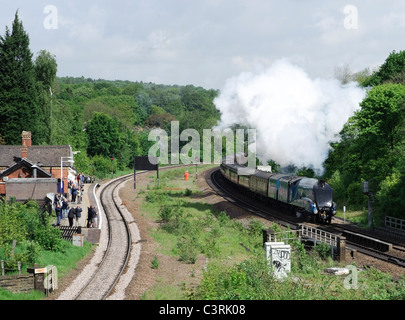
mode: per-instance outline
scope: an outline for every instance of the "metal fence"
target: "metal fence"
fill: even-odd
[[[405,220],[396,218],[389,216],[385,216],[385,226],[391,228],[403,231],[405,231]]]

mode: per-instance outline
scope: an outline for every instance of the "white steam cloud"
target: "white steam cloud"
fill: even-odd
[[[257,135],[256,148],[257,155],[263,163],[271,159],[277,162],[283,167],[290,165],[310,167],[319,172],[323,172],[323,163],[327,157],[330,143],[337,140],[337,136],[350,116],[359,108],[359,103],[365,98],[365,90],[360,88],[354,82],[343,86],[337,79],[310,79],[305,71],[285,60],[279,60],[262,73],[243,73],[227,81],[221,93],[214,102],[222,114],[219,128],[226,128],[236,124],[246,125],[256,130]]]

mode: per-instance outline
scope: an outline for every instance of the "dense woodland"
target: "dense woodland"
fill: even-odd
[[[179,121],[181,131],[187,128],[194,128],[202,135],[202,130],[213,127],[221,117],[213,101],[220,91],[193,86],[163,85],[142,82],[94,80],[89,78],[57,77],[57,58],[46,50],[33,55],[29,48],[29,38],[17,13],[11,29],[7,28],[4,35],[0,37],[0,144],[21,144],[21,131],[32,131],[33,144],[71,145],[74,151],[81,151],[75,157],[75,165],[79,171],[104,177],[111,169],[110,155],[114,155],[114,169],[132,168],[134,155],[147,155],[149,148],[155,143],[148,140],[149,129],[159,127],[164,129],[170,134],[170,121]],[[343,82],[353,79],[368,90],[367,96],[361,103],[361,109],[347,121],[340,134],[340,142],[332,144],[329,156],[325,163],[325,178],[334,187],[336,202],[359,208],[367,207],[367,197],[361,193],[361,182],[369,180],[374,192],[374,205],[376,212],[405,218],[405,137],[404,133],[405,53],[393,51],[377,71],[354,74],[345,73]]]

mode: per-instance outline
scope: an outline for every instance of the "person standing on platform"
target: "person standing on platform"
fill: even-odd
[[[63,197],[62,202],[61,211],[62,209],[62,218],[65,219],[67,217],[69,206],[68,200],[67,199]]]
[[[73,227],[74,217],[75,219],[76,213],[76,209],[72,207],[69,211],[68,216],[69,223],[69,227]]]
[[[78,206],[76,206],[76,212],[75,210],[76,220],[76,226],[80,226],[80,221],[82,210],[82,208]]]
[[[57,203],[55,208],[55,212],[57,217],[57,226],[60,226],[60,222],[62,218],[62,211],[61,207],[59,203]]]
[[[91,206],[91,228],[97,228],[98,213],[96,208],[93,206]]]
[[[72,202],[76,202],[77,192],[78,194],[78,189],[76,185],[73,185],[72,188]]]
[[[91,226],[92,213],[92,209],[91,204],[89,208],[88,206],[87,219],[87,228],[90,228]]]

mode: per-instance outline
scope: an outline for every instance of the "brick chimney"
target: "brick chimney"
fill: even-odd
[[[22,158],[28,158],[28,154],[27,147],[25,143],[26,142],[24,142],[21,149],[22,149]]]
[[[27,131],[23,131],[22,134],[22,145],[24,145],[24,142],[27,147],[31,147],[32,144],[31,139],[31,132]]]
[[[31,147],[32,144],[31,139],[31,132],[23,131],[22,134],[22,149],[21,147],[22,153],[22,158],[28,158],[28,147]]]

